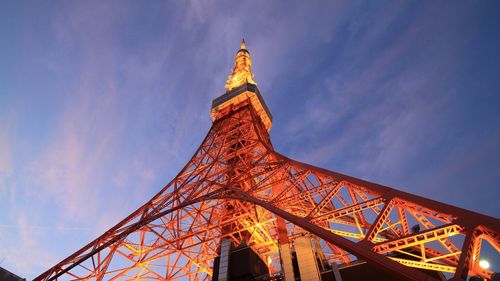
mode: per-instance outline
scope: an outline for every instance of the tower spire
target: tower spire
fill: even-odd
[[[225,86],[228,92],[229,91],[244,84],[248,83],[256,85],[255,81],[253,79],[254,75],[251,70],[252,61],[251,60],[249,51],[246,48],[246,43],[244,38],[241,43],[240,49],[238,51],[235,56],[235,61],[234,66],[232,70],[232,74],[228,76]]]
[[[235,56],[234,66],[232,70],[232,74],[228,76],[225,86],[226,92],[222,95],[212,101],[211,116],[214,121],[232,112],[232,108],[239,107],[244,104],[250,103],[258,115],[268,132],[272,126],[272,116],[253,79],[254,75],[251,70],[252,60],[251,62],[250,54],[246,47],[246,43],[243,37],[240,47]]]
[[[246,43],[244,37],[242,40],[240,49],[245,50],[246,50]]]

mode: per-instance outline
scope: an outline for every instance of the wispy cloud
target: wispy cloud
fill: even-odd
[[[96,211],[96,203],[100,193],[98,188],[94,184],[94,180],[102,176],[102,172],[118,139],[119,131],[123,126],[116,120],[112,121],[108,119],[113,108],[116,93],[110,84],[99,97],[91,97],[88,93],[96,90],[85,86],[90,81],[84,81],[79,91],[74,92],[73,102],[66,106],[67,111],[62,114],[51,141],[38,157],[36,157],[30,165],[30,170],[34,185],[38,187],[34,196],[41,196],[61,207],[63,212],[69,217],[82,217]]]
[[[0,264],[7,264],[15,268],[17,274],[23,277],[30,276],[34,276],[38,273],[33,269],[38,268],[40,263],[49,264],[53,263],[57,260],[55,254],[48,248],[40,244],[43,233],[46,230],[36,230],[31,226],[30,219],[26,214],[18,214],[14,231],[13,232],[11,227],[7,232],[5,227],[0,226],[0,242],[4,245],[10,245],[1,247],[0,248]]]
[[[432,24],[425,15],[419,21],[411,22],[405,30],[401,30],[390,45],[383,46],[380,51],[371,51],[369,47],[379,45],[381,39],[365,31],[351,31],[362,35],[353,39],[358,42],[353,49],[348,49],[341,55],[335,73],[325,75],[313,85],[311,91],[316,92],[305,104],[305,114],[289,121],[286,132],[300,139],[310,139],[315,145],[309,151],[291,152],[309,161],[324,164],[338,157],[344,157],[343,152],[361,150],[352,161],[360,163],[360,156],[367,157],[362,163],[373,163],[375,159],[370,158],[385,155],[385,159],[377,160],[386,164],[399,161],[395,159],[390,160],[389,154],[393,151],[393,156],[402,154],[391,149],[398,147],[396,143],[411,132],[418,134],[420,127],[428,121],[426,117],[434,115],[440,109],[437,104],[442,105],[442,100],[450,97],[447,93],[428,99],[430,89],[438,83],[437,74],[441,71],[446,71],[453,67],[451,57],[444,55],[437,62],[419,61],[420,57],[429,53],[429,49],[436,47],[431,45],[423,45],[416,51],[412,45],[414,38],[419,37],[426,24]],[[375,22],[369,27],[382,34],[391,28],[390,21],[384,19],[381,23]],[[313,137],[321,131],[325,132],[325,128],[331,128],[331,134],[318,146],[318,138]],[[379,14],[376,18],[393,19],[403,12],[400,10],[391,10],[392,15],[386,15],[387,11],[383,11],[383,18]],[[345,166],[360,172],[359,167]],[[362,15],[360,21],[367,21],[366,16]],[[412,136],[408,136],[407,141],[411,142]],[[382,164],[373,166],[382,169]],[[354,150],[348,146],[358,146]],[[352,56],[355,54],[364,60]],[[383,154],[380,150],[387,150]],[[364,29],[368,28],[365,22]],[[324,134],[319,138],[324,139]]]
[[[14,151],[13,142],[14,144],[13,136],[13,132],[15,120],[15,114],[11,113],[8,113],[7,116],[0,116],[0,120],[4,120],[0,124],[0,194],[6,194],[7,190],[6,182],[8,177],[12,176],[14,163],[13,162],[13,149]]]

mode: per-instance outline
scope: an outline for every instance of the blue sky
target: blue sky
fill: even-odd
[[[243,36],[251,53],[256,81],[273,114],[274,120],[271,136],[276,149],[292,158],[493,216],[499,215],[500,125],[500,20],[497,1],[404,1],[284,2],[268,1],[243,3],[203,1],[35,1],[31,2],[1,1],[0,13],[0,266],[31,279],[81,247],[144,203],[174,176],[190,158],[211,125],[209,113],[211,100],[224,92],[223,86]]]

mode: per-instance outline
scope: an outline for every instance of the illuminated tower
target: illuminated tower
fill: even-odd
[[[347,275],[350,266],[365,262],[373,268],[400,280],[438,280],[428,271],[451,272],[451,280],[465,280],[469,274],[491,278],[492,272],[478,266],[481,246],[484,241],[500,252],[500,220],[387,187],[316,167],[287,158],[274,150],[268,133],[272,125],[272,115],[257,87],[251,68],[252,62],[244,41],[236,55],[234,68],[225,85],[226,92],[212,102],[211,116],[214,122],[207,135],[193,156],[177,176],[144,205],[93,241],[39,276],[36,280],[230,280],[232,256],[242,255],[239,250],[244,249],[246,262],[259,265],[250,278],[268,278],[309,281],[326,279],[324,273],[340,268],[334,272]]]

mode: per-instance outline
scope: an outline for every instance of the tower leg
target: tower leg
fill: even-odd
[[[291,250],[286,227],[286,224],[283,218],[277,216],[277,225],[279,248],[282,265],[282,270],[285,280],[286,281],[294,281],[295,279],[293,268]]]
[[[295,251],[296,252],[300,275],[301,280],[314,281],[321,281],[321,279],[317,264],[316,259],[311,242],[311,238],[305,236],[294,239],[294,243]]]
[[[286,244],[281,244],[280,243],[279,248],[282,264],[282,270],[285,280],[286,281],[293,281],[296,279],[295,278],[293,270],[292,258],[291,253],[290,246],[287,242]]]
[[[231,247],[231,239],[227,238],[221,241],[221,247],[219,264],[219,268],[218,281],[228,281],[229,265],[229,258]]]

